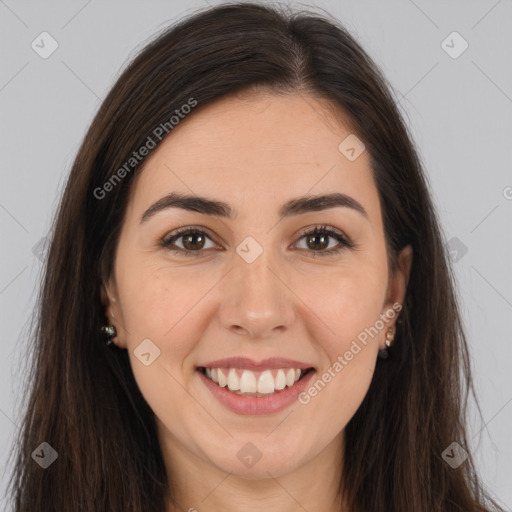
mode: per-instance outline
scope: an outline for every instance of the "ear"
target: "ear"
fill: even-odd
[[[102,303],[105,309],[105,314],[107,325],[114,325],[118,335],[112,340],[119,348],[124,348],[125,338],[123,324],[123,320],[118,300],[117,299],[117,288],[113,280],[109,279],[108,283],[103,283],[101,287],[101,297]]]
[[[101,290],[101,298],[105,313],[106,318],[109,323],[112,323],[115,318],[115,312],[113,306],[116,300],[113,291],[113,287],[110,280],[108,284],[102,283]]]
[[[393,335],[396,330],[396,322],[405,298],[408,283],[413,259],[412,245],[408,245],[400,251],[398,258],[398,267],[393,274],[389,278],[387,294],[382,312],[384,314],[390,310],[395,312],[393,318],[387,323],[386,330],[392,329]],[[379,348],[385,348],[384,339],[385,341],[385,334]],[[396,306],[400,304],[400,309]]]

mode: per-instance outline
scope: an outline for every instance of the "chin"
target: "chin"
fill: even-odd
[[[229,446],[225,446],[215,454],[210,454],[210,461],[223,471],[245,479],[253,480],[280,477],[292,472],[299,467],[306,454],[299,451],[304,449],[304,443],[299,440],[295,442],[285,441],[277,435],[272,439],[274,434],[265,433],[259,436],[246,434],[239,439],[233,440]]]

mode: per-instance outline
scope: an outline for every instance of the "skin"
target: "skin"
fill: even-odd
[[[239,354],[257,360],[275,356],[287,357],[312,364],[320,377],[351,345],[358,335],[404,298],[412,259],[411,247],[406,247],[399,256],[399,271],[389,274],[380,205],[367,151],[351,162],[337,148],[351,132],[349,121],[330,115],[325,102],[304,94],[277,95],[260,91],[224,98],[186,117],[147,159],[134,184],[121,231],[113,274],[104,285],[107,316],[118,330],[117,346],[128,351],[136,382],[156,417],[160,444],[179,509],[169,501],[168,511],[180,510],[296,512],[298,503],[307,510],[346,511],[343,499],[337,493],[343,459],[343,430],[358,408],[368,390],[376,364],[378,348],[384,348],[386,329],[394,329],[398,314],[306,405],[297,403],[276,414],[246,417],[229,411],[213,398],[195,370],[197,364]],[[161,211],[141,223],[140,218],[151,205],[170,192],[199,195],[229,203],[239,214],[233,220],[172,208]],[[279,221],[278,210],[290,198],[343,191],[363,205],[369,219],[349,207],[339,207],[296,215]],[[202,226],[208,236],[192,256],[180,256],[158,244],[179,227]],[[357,250],[343,248],[338,254],[317,255],[339,245],[336,239],[328,238],[329,247],[301,235],[303,229],[324,225],[340,230],[357,245]],[[142,340],[149,338],[161,350],[160,356],[147,367],[133,353]],[[235,248],[248,236],[252,236],[264,250],[252,264],[241,258]],[[263,456],[251,469],[240,462],[236,453],[250,441]],[[176,249],[185,247],[185,238],[175,240]]]

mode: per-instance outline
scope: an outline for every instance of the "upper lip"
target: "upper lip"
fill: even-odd
[[[289,368],[304,369],[313,368],[312,364],[305,363],[290,359],[278,357],[268,358],[258,362],[245,357],[231,357],[208,362],[198,365],[198,367],[215,368],[227,367],[230,368],[240,368],[252,370],[276,369],[283,368]]]

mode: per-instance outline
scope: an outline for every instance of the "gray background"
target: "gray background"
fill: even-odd
[[[512,4],[511,0],[459,1],[394,0],[330,1],[294,5],[317,5],[341,20],[382,68],[394,88],[397,100],[411,129],[429,177],[458,280],[461,305],[470,343],[476,387],[483,411],[483,424],[474,413],[469,432],[482,478],[508,510],[512,510],[512,443],[510,438],[512,421],[511,333],[512,301],[512,247],[510,223],[512,219]],[[0,456],[6,461],[19,420],[20,384],[22,380],[27,326],[35,299],[41,268],[39,242],[45,237],[63,184],[83,135],[97,108],[132,54],[159,30],[198,7],[207,5],[206,1],[53,1],[0,0],[0,65],[1,155],[0,219],[2,246],[0,273],[2,356],[0,360]],[[42,31],[48,31],[60,46],[48,59],[42,59],[30,46]],[[455,59],[444,51],[442,42],[456,30],[470,46]],[[456,54],[462,49],[462,41],[452,37],[446,42]],[[9,471],[9,467],[3,475],[2,494]]]

